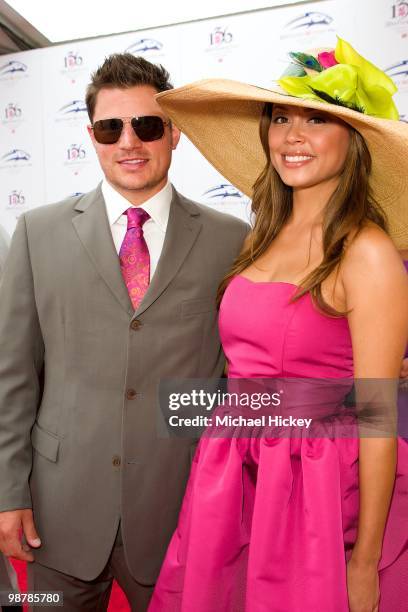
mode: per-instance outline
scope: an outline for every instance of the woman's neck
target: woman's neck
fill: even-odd
[[[324,210],[326,207],[338,184],[338,180],[318,184],[304,188],[293,188],[293,208],[291,218],[293,224],[313,223],[312,224],[321,222]]]

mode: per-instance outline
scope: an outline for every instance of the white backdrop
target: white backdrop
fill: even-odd
[[[12,234],[19,214],[26,210],[92,189],[101,180],[101,172],[86,129],[88,120],[84,102],[85,89],[91,74],[109,53],[128,51],[164,65],[170,71],[175,86],[206,77],[227,77],[267,86],[282,73],[287,63],[287,51],[319,46],[334,46],[336,33],[350,42],[358,51],[387,72],[397,84],[399,91],[395,98],[403,120],[408,121],[408,0],[324,0],[227,17],[84,41],[0,57],[0,223]],[[249,201],[212,168],[184,137],[175,154],[171,171],[171,180],[179,190],[187,196],[213,207],[249,219]]]

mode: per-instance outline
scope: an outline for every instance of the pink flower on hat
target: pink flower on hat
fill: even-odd
[[[326,69],[338,64],[338,63],[335,57],[335,50],[328,52],[322,52],[318,54],[318,60],[322,67]]]

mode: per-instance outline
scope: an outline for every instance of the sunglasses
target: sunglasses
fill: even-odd
[[[98,143],[105,144],[114,144],[119,140],[125,123],[130,123],[135,133],[140,140],[144,142],[149,142],[161,139],[164,133],[165,126],[169,125],[171,121],[164,121],[160,116],[142,116],[140,117],[129,117],[105,119],[95,121],[92,126],[95,139]]]

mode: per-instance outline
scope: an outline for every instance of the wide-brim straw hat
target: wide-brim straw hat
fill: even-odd
[[[372,172],[370,180],[373,196],[387,215],[390,234],[397,248],[408,248],[408,124],[398,120],[374,117],[347,107],[318,100],[305,99],[290,95],[278,86],[272,90],[227,79],[207,79],[161,93],[157,97],[157,101],[178,128],[184,133],[215,168],[229,181],[245,194],[251,197],[254,183],[264,168],[267,160],[259,138],[259,125],[262,111],[266,102],[312,108],[327,112],[345,121],[362,135],[369,149],[372,159]]]

